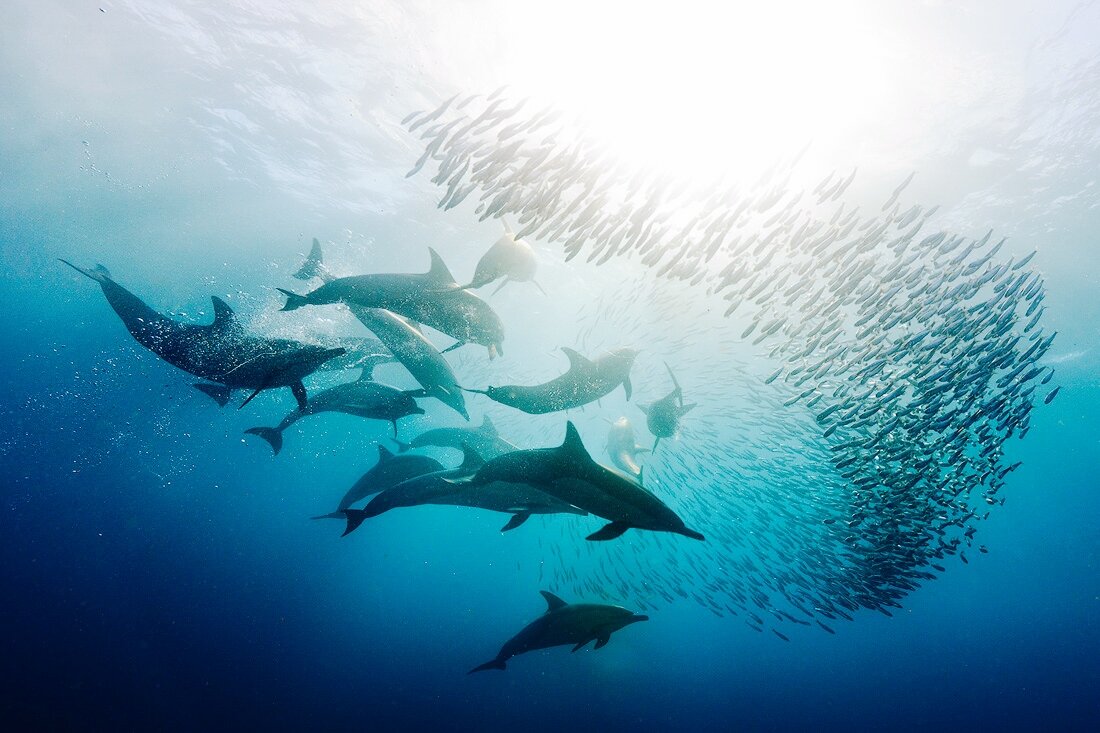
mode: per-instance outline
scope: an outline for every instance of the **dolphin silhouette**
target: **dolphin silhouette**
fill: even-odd
[[[547,603],[547,611],[504,644],[495,658],[470,670],[469,674],[490,669],[506,670],[506,662],[513,657],[529,651],[572,644],[574,653],[591,641],[595,641],[594,649],[600,649],[609,642],[611,634],[631,624],[648,620],[648,616],[636,614],[620,606],[600,604],[569,604],[550,592],[540,591]]]
[[[679,428],[681,418],[697,404],[685,404],[682,395],[682,390],[671,369],[666,362],[665,366],[672,380],[674,388],[668,395],[648,405],[638,405],[640,409],[646,414],[648,430],[655,436],[653,450],[655,451],[662,438],[670,438],[674,436]]]
[[[60,261],[97,282],[111,307],[137,342],[177,368],[217,384],[195,384],[197,388],[224,406],[235,388],[253,391],[241,404],[241,408],[262,391],[289,386],[302,410],[306,409],[307,393],[302,380],[327,361],[347,353],[344,348],[324,348],[285,339],[270,339],[248,334],[231,309],[221,298],[213,296],[214,321],[207,325],[183,324],[156,312],[135,295],[115,282],[106,268],[99,264],[89,271],[64,260]]]

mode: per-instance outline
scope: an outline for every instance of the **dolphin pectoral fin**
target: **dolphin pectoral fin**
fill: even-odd
[[[689,403],[682,406],[680,413],[681,416],[686,414],[693,409],[698,406],[697,403]]]
[[[588,643],[593,639],[585,639],[574,646],[571,651],[575,653],[585,646]]]
[[[346,536],[355,530],[364,522],[367,517],[366,509],[344,509],[343,513],[347,520],[347,525],[345,530],[341,536]]]
[[[90,270],[79,267],[67,260],[59,258],[60,261],[76,270],[82,274],[98,282],[103,282],[111,279],[110,272],[102,265],[96,265],[96,267]]]
[[[443,354],[455,350],[465,345],[467,343],[463,341],[456,341],[455,343],[448,347],[444,349],[439,353]]]
[[[626,531],[630,529],[630,525],[624,522],[613,521],[594,533],[585,538],[589,541],[606,541],[615,539],[619,537]]]
[[[327,519],[346,519],[345,515],[343,511],[337,511],[329,514],[319,515],[311,517],[312,520]]]
[[[256,435],[268,442],[273,450],[273,455],[278,455],[281,450],[283,441],[281,431],[276,428],[258,427],[246,429],[245,433]]]
[[[495,659],[469,670],[468,674],[472,674],[478,672],[492,669],[505,670],[506,668],[505,660]]]
[[[241,409],[250,402],[261,392],[266,388],[262,385],[252,393],[239,405],[238,409]]]
[[[625,395],[627,400],[630,400],[632,395],[632,385],[628,375],[623,381],[623,387]]]
[[[600,649],[608,643],[610,639],[610,634],[605,634],[605,635],[598,637],[596,642],[593,649]]]
[[[530,518],[531,514],[530,512],[518,512],[511,517],[511,518],[500,530],[502,533],[516,528],[520,526]]]
[[[307,393],[304,385],[300,380],[290,387],[297,402],[300,413],[307,411],[308,402]]]
[[[505,277],[496,288],[492,291],[491,295],[495,295],[497,293],[509,282],[511,278]]]
[[[655,439],[654,445],[652,451],[653,452],[655,452],[661,440],[661,436],[657,436]]]
[[[203,383],[197,383],[192,385],[198,390],[211,398],[221,407],[225,407],[231,396],[231,389],[223,385]]]

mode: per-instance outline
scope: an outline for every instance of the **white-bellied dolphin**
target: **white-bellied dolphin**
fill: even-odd
[[[468,343],[477,343],[488,347],[490,358],[502,353],[503,324],[489,304],[468,291],[459,289],[449,269],[434,249],[429,248],[431,263],[428,272],[417,274],[370,274],[332,279],[304,296],[278,288],[288,299],[283,311],[294,310],[303,306],[342,303],[358,305],[367,308],[381,308],[429,326],[456,339],[456,344],[449,349]],[[309,271],[309,260],[298,272]]]
[[[570,362],[570,368],[566,373],[548,382],[529,386],[519,385],[491,386],[484,390],[470,389],[466,391],[482,394],[497,402],[513,407],[529,414],[540,414],[576,408],[598,400],[622,385],[627,398],[631,398],[630,370],[639,351],[628,348],[615,349],[592,361],[572,349],[562,347]]]
[[[595,641],[594,649],[599,649],[609,642],[611,634],[631,624],[648,620],[648,616],[636,614],[623,607],[603,604],[569,604],[545,589],[542,593],[548,605],[546,613],[532,622],[504,644],[495,659],[471,669],[470,674],[491,669],[504,670],[509,659],[525,652],[558,646],[573,645],[572,651],[576,652],[591,641]]]
[[[247,333],[229,306],[217,296],[212,297],[214,321],[207,325],[183,324],[156,312],[136,296],[115,282],[107,269],[100,265],[88,271],[64,260],[60,260],[98,283],[108,302],[137,342],[177,368],[218,384],[195,384],[197,388],[224,406],[235,389],[252,390],[251,395],[242,402],[242,407],[264,390],[286,387],[291,389],[301,410],[306,408],[307,394],[302,380],[327,361],[345,354],[345,348],[325,348],[284,339],[267,339]]]
[[[613,465],[619,469],[633,476],[640,476],[641,470],[637,462],[637,454],[651,450],[637,444],[632,426],[629,420],[625,416],[612,423],[608,435],[606,449]]]
[[[409,372],[426,391],[427,396],[436,398],[469,420],[464,399],[453,372],[445,358],[423,334],[399,316],[385,309],[369,308],[349,302],[348,306],[354,316],[369,330],[377,336],[380,342]],[[314,237],[310,254],[293,277],[306,280],[316,277],[327,283],[335,279],[323,264],[323,255],[319,241]]]
[[[671,369],[666,362],[665,366],[672,380],[674,388],[668,395],[648,405],[638,405],[640,409],[646,414],[648,430],[655,436],[653,451],[657,448],[662,438],[670,438],[675,435],[679,427],[681,417],[694,408],[697,404],[684,404],[681,387]]]
[[[401,452],[416,448],[433,447],[451,448],[463,451],[463,445],[469,445],[480,457],[487,460],[519,448],[500,436],[490,417],[486,414],[478,428],[460,427],[450,427],[434,428],[419,434],[407,443],[395,440]]]
[[[464,289],[477,289],[503,278],[501,282],[493,292],[495,294],[509,282],[531,282],[545,294],[542,288],[534,278],[537,268],[537,261],[532,247],[525,240],[517,239],[507,223],[502,219],[505,232],[485,253],[479,260],[476,266],[474,275],[470,282],[460,287]]]
[[[586,538],[595,541],[615,539],[631,528],[675,533],[703,541],[703,535],[688,528],[676,513],[632,477],[601,465],[594,461],[584,446],[574,424],[570,420],[562,445],[554,447],[513,451],[490,460],[471,477],[453,481],[477,487],[497,481],[507,483],[528,483],[566,503],[608,520],[609,524]]]
[[[348,518],[349,533],[366,518],[374,517],[395,508],[428,505],[464,506],[511,514],[512,518],[501,528],[502,533],[522,525],[532,514],[547,514],[564,513],[586,515],[585,511],[561,501],[528,484],[495,482],[475,487],[454,484],[451,480],[473,475],[483,464],[482,460],[468,444],[464,449],[464,461],[457,468],[419,475],[376,494],[362,510],[346,509],[345,514]]]
[[[378,461],[357,480],[341,499],[335,512],[315,517],[313,519],[345,519],[344,511],[360,500],[419,475],[443,470],[443,466],[436,460],[426,456],[413,454],[395,455],[383,445],[378,444]]]
[[[337,385],[319,392],[309,399],[305,409],[290,412],[276,427],[256,427],[248,429],[245,433],[259,436],[269,443],[277,456],[282,446],[282,433],[291,425],[307,416],[329,412],[337,412],[370,419],[392,422],[395,437],[397,430],[397,420],[406,416],[424,414],[424,410],[417,405],[415,398],[426,396],[423,389],[401,390],[373,381],[365,369],[358,380]]]

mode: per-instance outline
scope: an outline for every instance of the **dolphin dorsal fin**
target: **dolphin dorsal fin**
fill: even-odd
[[[484,465],[484,461],[477,451],[467,443],[463,442],[462,447],[464,457],[462,463],[459,467],[463,473],[473,474]]]
[[[433,248],[429,248],[431,262],[427,277],[432,280],[434,284],[441,285],[458,285],[449,269],[441,257]]]
[[[314,277],[319,277],[324,278],[326,273],[323,261],[323,256],[320,243],[317,238],[313,238],[311,249],[308,256],[301,266],[292,276],[297,279],[302,280],[308,280]]]
[[[488,434],[496,435],[498,432],[494,424],[488,414],[485,414],[481,425],[478,430]]]
[[[211,299],[214,312],[214,320],[212,326],[218,328],[234,328],[239,327],[239,323],[233,310],[224,300],[217,296],[211,296]]]
[[[392,452],[379,442],[378,447],[379,458],[378,463],[381,464],[393,458],[394,456]]]
[[[548,605],[547,613],[560,609],[568,604],[556,595],[543,589],[540,593],[545,599]]]
[[[568,347],[562,347],[561,350],[568,358],[570,363],[570,369],[577,369],[592,365],[592,361],[575,350]]]
[[[572,421],[567,421],[566,435],[561,448],[570,453],[576,453],[588,456],[588,453],[584,445],[580,435]]]

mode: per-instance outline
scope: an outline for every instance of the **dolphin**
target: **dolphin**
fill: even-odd
[[[447,427],[430,429],[414,437],[408,444],[395,440],[401,452],[416,448],[439,447],[462,450],[464,445],[469,445],[482,459],[491,459],[519,448],[501,437],[490,417],[485,415],[481,424],[478,428],[456,427]]]
[[[637,463],[637,453],[649,452],[649,449],[636,444],[633,429],[629,420],[625,416],[612,423],[608,435],[606,449],[613,465],[627,474],[638,476],[642,473]]]
[[[482,460],[468,444],[464,449],[464,462],[457,468],[419,475],[376,494],[363,510],[347,509],[343,511],[348,518],[349,533],[366,518],[374,517],[395,508],[423,505],[447,505],[480,508],[514,515],[500,531],[508,531],[521,525],[533,514],[569,513],[583,515],[587,512],[565,503],[527,484],[495,482],[474,488],[456,485],[449,480],[473,475],[483,464]]]
[[[546,613],[532,622],[504,644],[495,658],[470,670],[469,674],[490,669],[505,670],[508,659],[526,652],[541,649],[572,644],[574,653],[591,641],[595,641],[594,649],[598,649],[606,645],[610,639],[611,634],[631,624],[648,620],[648,616],[636,614],[620,606],[600,604],[569,604],[550,592],[540,591],[548,605]]]
[[[639,351],[628,348],[622,348],[611,351],[594,360],[590,360],[572,349],[562,347],[563,351],[570,360],[570,368],[566,373],[548,382],[532,386],[512,385],[497,387],[490,386],[486,390],[466,389],[466,391],[482,394],[497,402],[513,407],[529,414],[540,414],[576,408],[595,401],[607,395],[621,384],[628,400],[632,391],[629,372]]]
[[[392,423],[395,437],[397,430],[397,420],[408,415],[424,414],[424,410],[417,405],[414,398],[426,396],[424,390],[420,389],[403,391],[372,380],[365,370],[358,380],[340,384],[317,393],[307,401],[306,409],[291,412],[275,427],[253,427],[244,432],[259,436],[268,442],[277,456],[282,446],[282,434],[287,427],[308,416],[328,412],[337,412],[375,420],[384,420]]]
[[[533,249],[525,240],[517,239],[508,224],[502,219],[505,232],[485,253],[478,262],[472,280],[460,289],[478,289],[499,279],[504,278],[493,292],[494,295],[509,282],[532,282],[545,296],[545,292],[535,279],[537,263]]]
[[[213,296],[214,321],[207,325],[184,324],[157,313],[139,298],[115,282],[106,268],[99,264],[89,271],[64,260],[60,261],[99,283],[108,302],[137,342],[177,368],[217,384],[200,383],[194,386],[224,406],[235,388],[253,391],[242,403],[241,408],[264,390],[289,386],[302,410],[306,410],[307,394],[302,380],[327,361],[346,354],[345,348],[325,348],[284,339],[270,339],[248,334],[232,310],[221,298]]]
[[[453,409],[468,420],[469,416],[465,406],[465,401],[454,374],[446,360],[424,335],[405,320],[388,310],[364,307],[350,302],[348,308],[363,325],[377,336],[379,340],[408,371],[425,390],[427,396],[436,398]],[[323,256],[319,242],[315,237],[310,254],[294,276],[299,279],[319,278],[325,282],[330,282],[335,279],[323,265]]]
[[[489,304],[468,291],[459,289],[449,269],[435,250],[429,248],[431,263],[428,272],[419,274],[371,274],[331,279],[304,296],[278,287],[288,300],[282,310],[288,311],[309,305],[321,305],[339,303],[384,309],[431,327],[457,340],[448,350],[469,343],[477,343],[488,347],[490,359],[502,353],[503,323]],[[311,257],[298,272],[304,274],[311,273]]]
[[[443,466],[435,459],[420,455],[395,455],[383,445],[378,444],[378,461],[353,484],[340,501],[335,512],[315,517],[313,519],[346,519],[344,511],[360,500],[419,475],[443,470]]]
[[[513,451],[490,460],[471,477],[462,479],[446,479],[458,484],[466,484],[474,488],[495,482],[514,483],[528,483],[557,499],[610,521],[602,529],[588,536],[587,540],[598,541],[615,539],[631,528],[675,533],[703,541],[703,535],[686,527],[679,516],[632,477],[605,467],[594,461],[584,446],[574,424],[570,420],[567,424],[565,441],[556,447]]]
[[[648,430],[655,436],[653,451],[657,448],[662,438],[669,438],[675,435],[679,427],[680,419],[697,405],[693,403],[684,405],[681,388],[671,369],[666,362],[665,366],[672,380],[674,388],[668,395],[648,405],[638,405],[640,409],[646,414]]]

